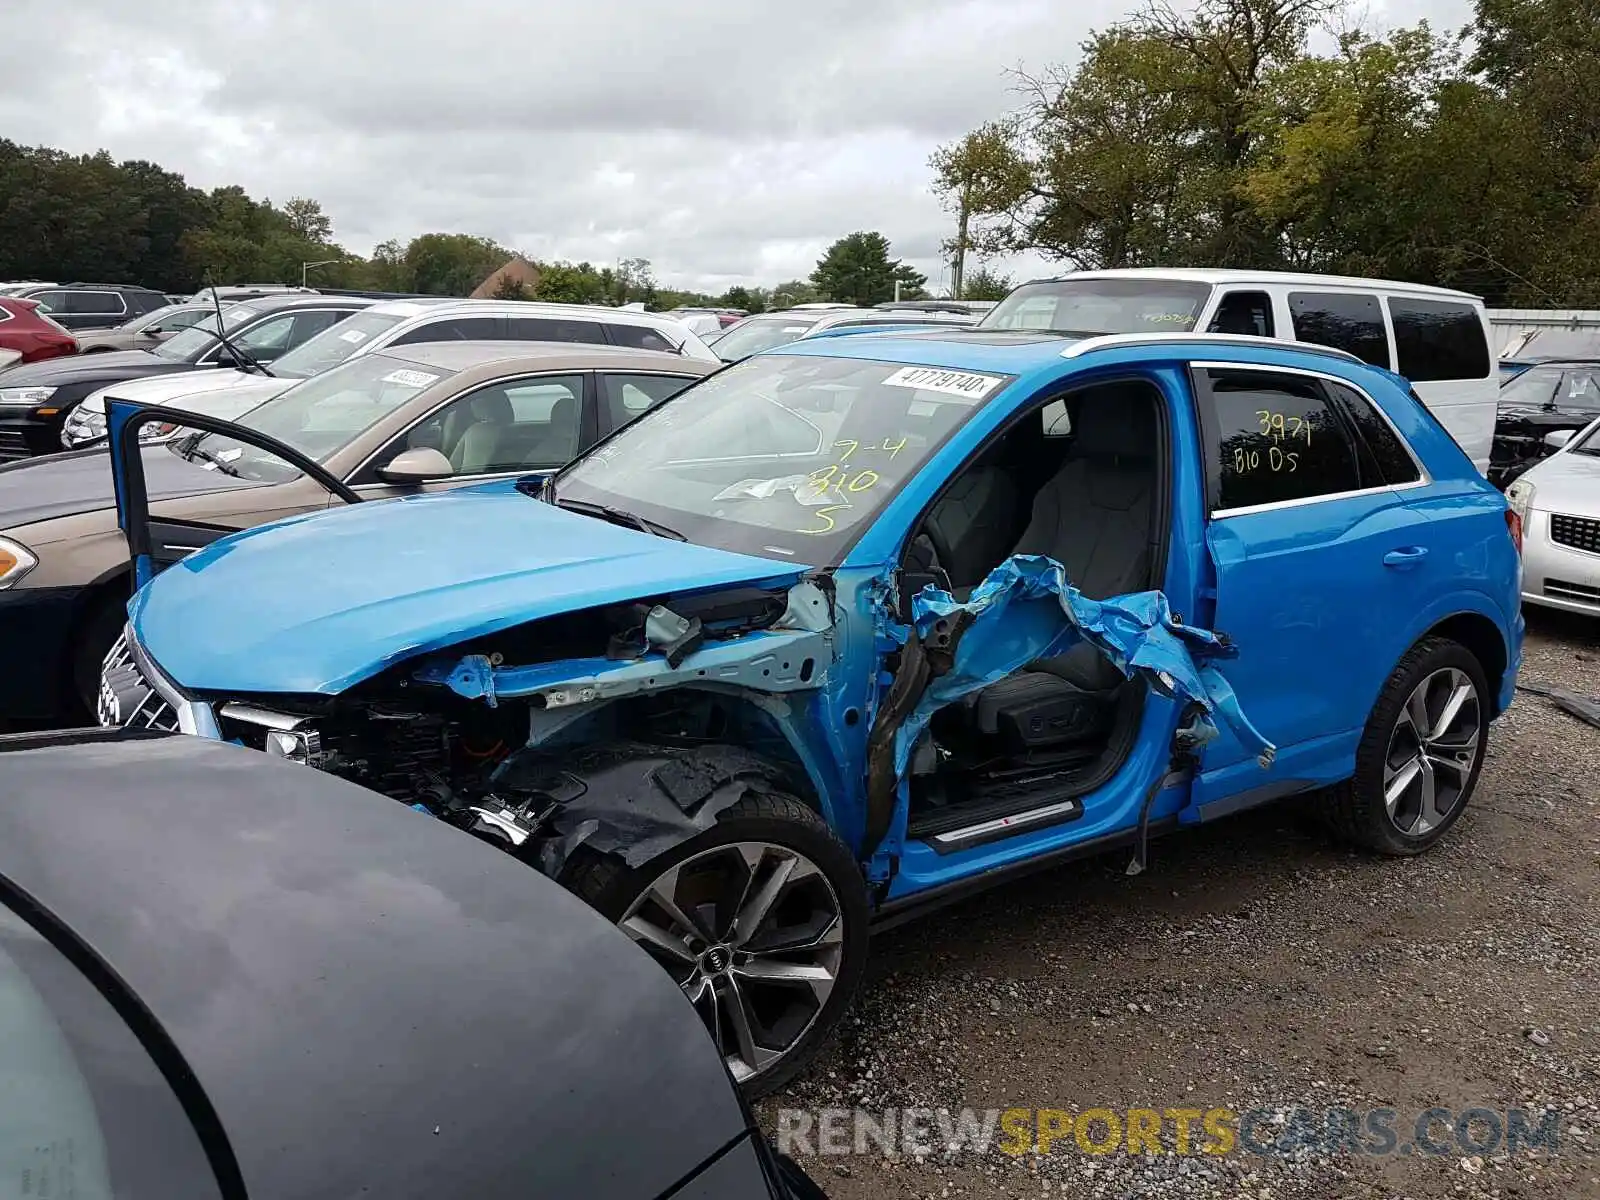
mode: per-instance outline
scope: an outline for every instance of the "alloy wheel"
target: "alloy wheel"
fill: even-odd
[[[1481,742],[1482,712],[1477,689],[1467,673],[1452,667],[1433,671],[1414,688],[1393,728],[1386,755],[1383,786],[1385,805],[1390,820],[1400,833],[1418,838],[1439,827],[1464,800]]]
[[[843,949],[842,917],[838,896],[824,873],[807,856],[785,846],[748,840],[704,850],[658,874],[629,907],[618,925],[669,971],[702,1016],[735,1079],[741,1083],[770,1068],[802,1039],[822,1010],[837,981]]]

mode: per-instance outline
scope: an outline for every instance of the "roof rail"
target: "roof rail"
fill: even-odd
[[[1363,365],[1370,365],[1353,353],[1337,348],[1310,343],[1251,335],[1191,332],[1187,333],[1139,333],[1102,335],[1086,338],[1073,343],[1061,351],[1062,358],[1075,358],[1100,349],[1124,346],[1175,344],[1191,342],[1217,342],[1232,345],[1294,350],[1323,355]]]

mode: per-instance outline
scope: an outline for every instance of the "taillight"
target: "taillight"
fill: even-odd
[[[35,349],[23,361],[36,362],[76,354],[78,350],[78,343],[71,337],[62,338],[53,337],[46,340],[41,338]]]
[[[1509,535],[1519,555],[1521,555],[1523,548],[1523,521],[1521,515],[1515,510],[1508,508],[1505,512],[1505,519]]]

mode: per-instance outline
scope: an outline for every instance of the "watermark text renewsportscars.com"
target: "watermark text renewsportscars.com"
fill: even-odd
[[[996,1153],[1016,1157],[1029,1154],[1077,1153],[1087,1155],[1298,1155],[1425,1156],[1559,1153],[1563,1113],[1554,1109],[1433,1108],[1409,1114],[1390,1108],[1265,1107],[1239,1111],[1218,1107],[1123,1108],[1095,1107],[1080,1109],[1012,1107],[1006,1108],[779,1109],[777,1125],[778,1149],[792,1155],[873,1155],[925,1157]]]

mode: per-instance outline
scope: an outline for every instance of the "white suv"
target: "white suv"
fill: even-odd
[[[577,342],[675,353],[701,361],[720,362],[713,350],[677,320],[661,314],[607,307],[513,301],[434,299],[394,300],[376,304],[332,327],[270,364],[270,375],[225,369],[117,383],[90,394],[75,410],[62,433],[68,447],[80,447],[100,440],[106,433],[106,400],[110,398],[195,411],[230,420],[310,377],[358,355],[391,346],[454,341]],[[149,425],[146,440],[157,440],[169,431]]]

